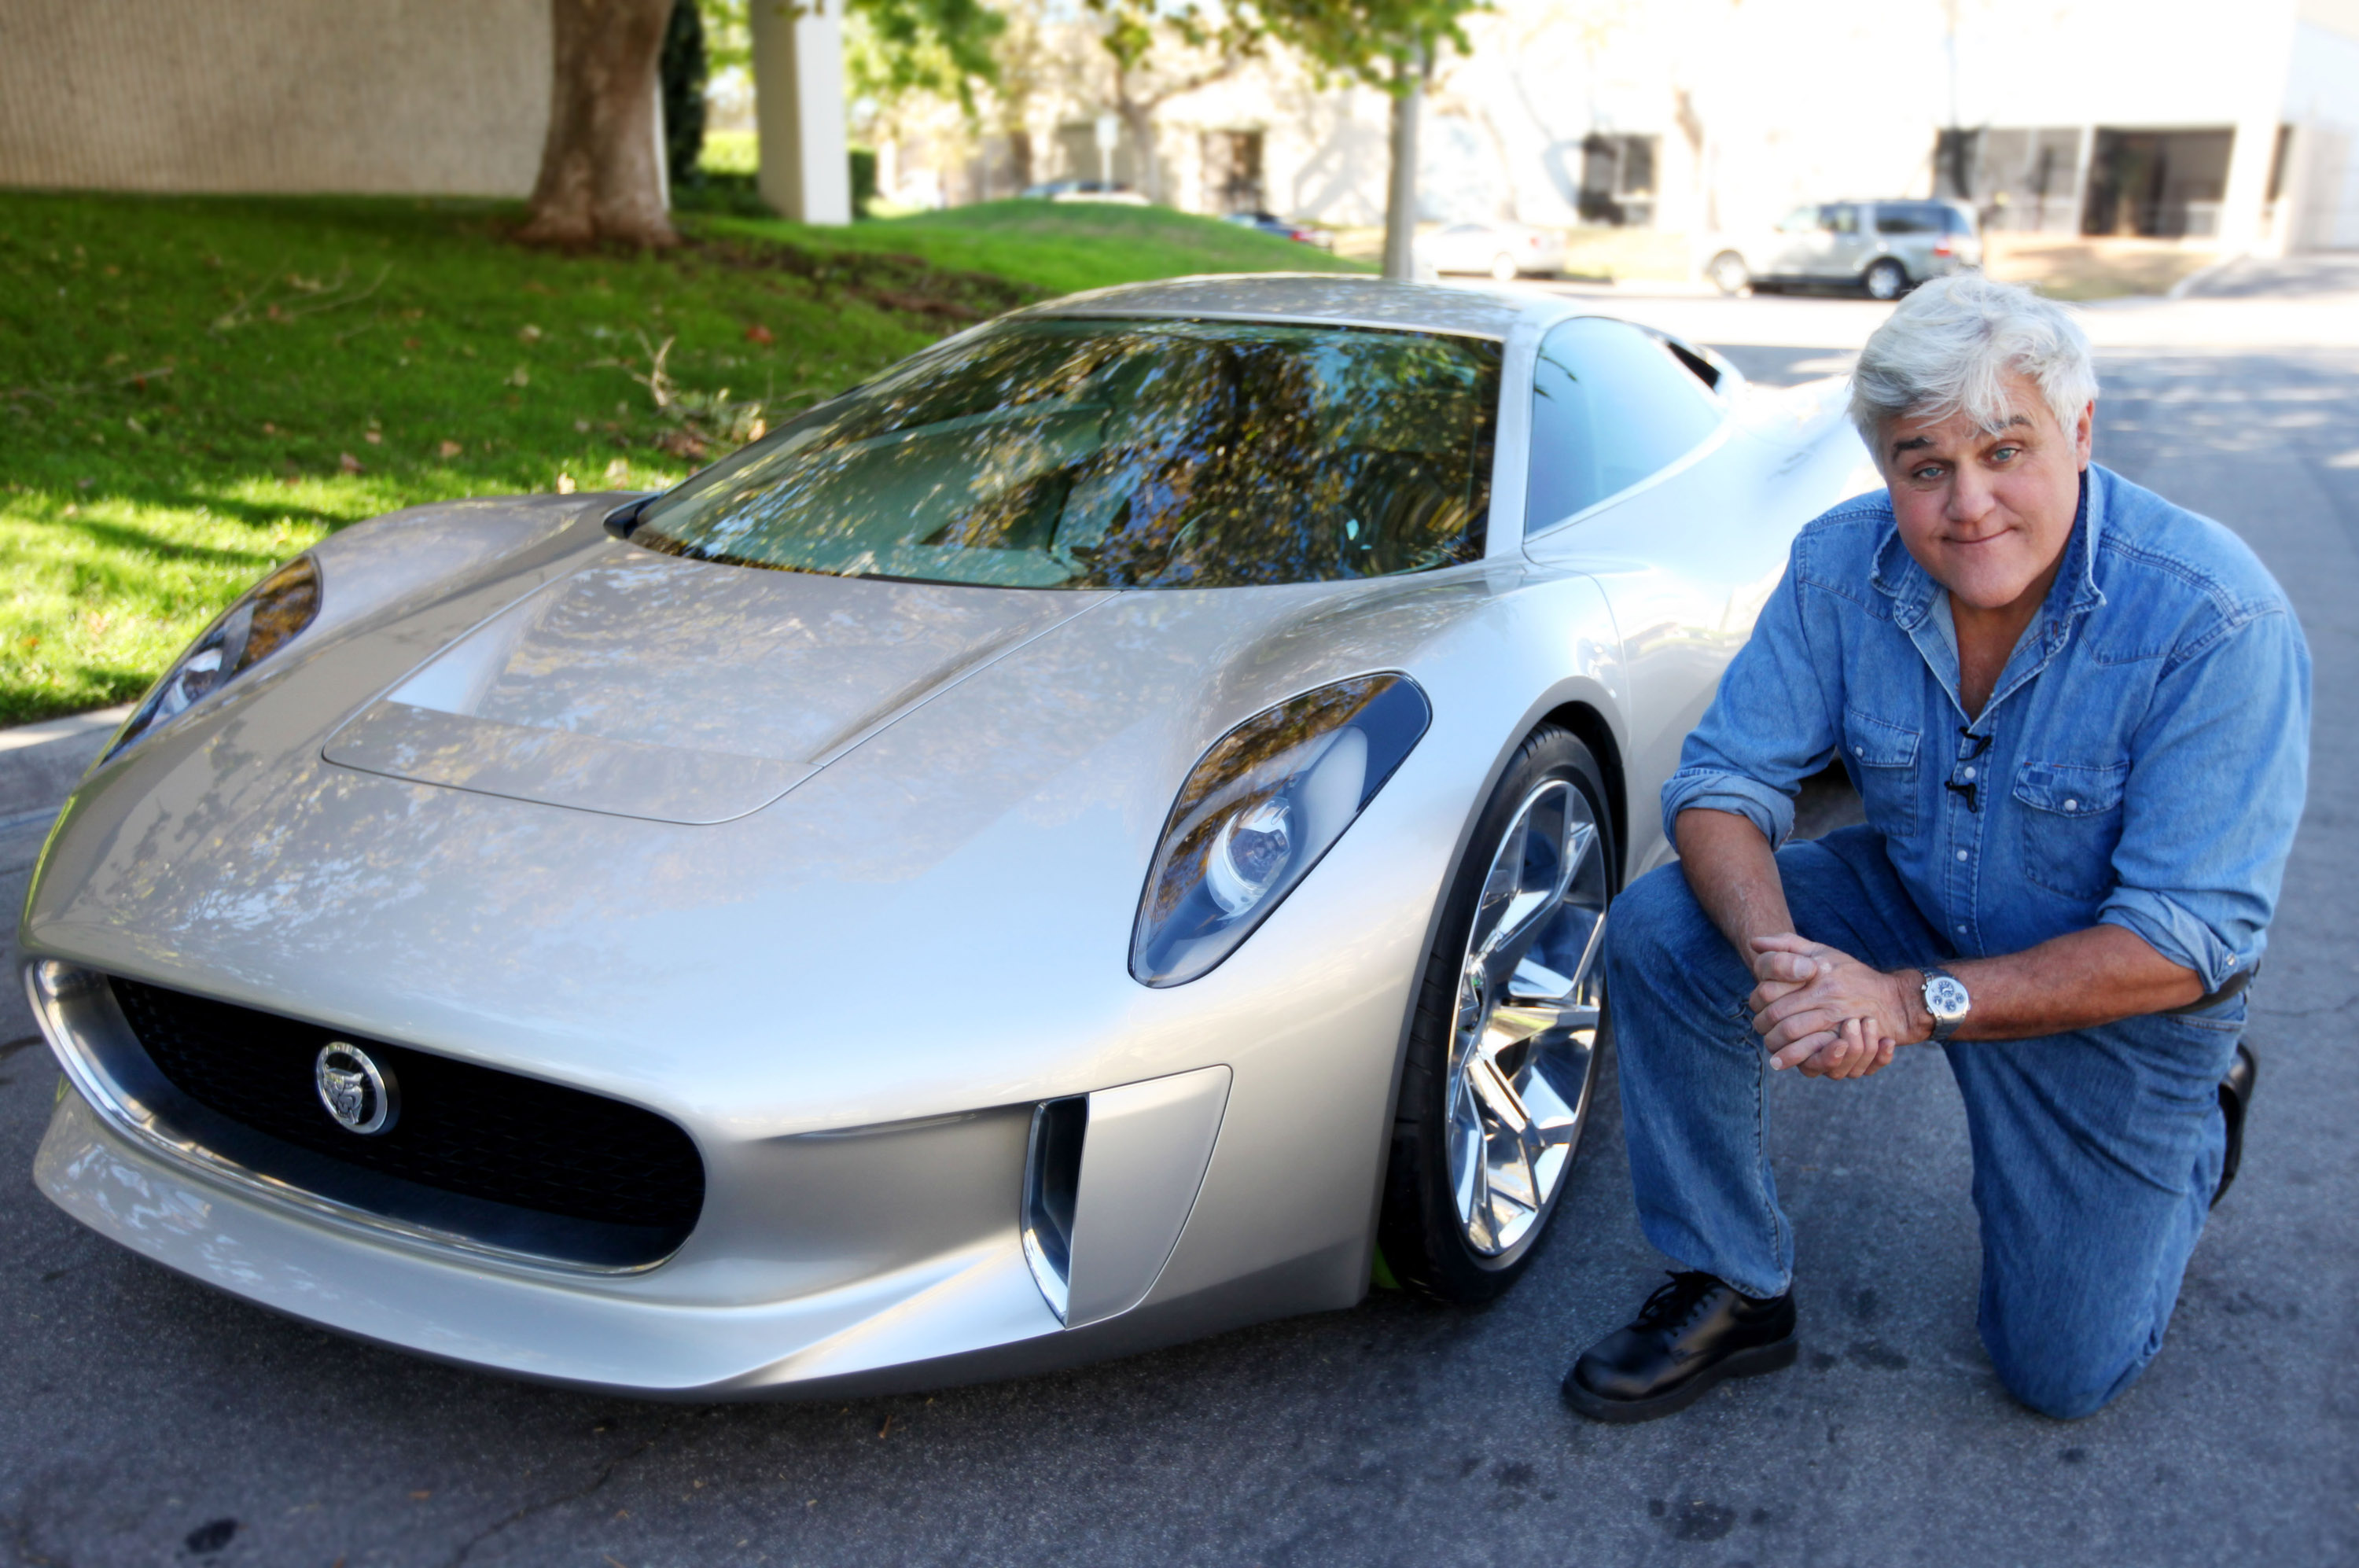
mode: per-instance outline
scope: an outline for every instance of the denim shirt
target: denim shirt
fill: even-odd
[[[2306,792],[2310,666],[2303,635],[2279,584],[2231,531],[2092,464],[2057,582],[2011,655],[1982,713],[1970,723],[1959,700],[1959,658],[1935,611],[1944,593],[1903,546],[1887,493],[1856,497],[1814,520],[1795,539],[1788,567],[1662,791],[1666,830],[1689,807],[1743,814],[1777,845],[1791,833],[1799,782],[1839,757],[1913,901],[1962,957],[2009,953],[2100,921],[2125,927],[2215,991],[2257,963]]]

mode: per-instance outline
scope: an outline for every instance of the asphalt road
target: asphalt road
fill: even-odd
[[[1788,1564],[2318,1564],[2359,1561],[2358,1084],[2345,1054],[2359,1011],[2359,837],[2348,784],[2359,743],[2359,299],[2310,293],[2304,330],[2276,294],[2139,307],[2132,343],[2107,330],[2100,459],[2241,529],[2291,590],[2317,657],[2313,795],[2255,1007],[2263,1071],[2244,1174],[2196,1253],[2168,1347],[2140,1386],[2099,1417],[2066,1425],[2023,1411],[1999,1390],[1973,1335],[1975,1243],[1962,1110],[1939,1058],[1914,1053],[1864,1086],[1777,1082],[1776,1138],[1798,1233],[1805,1358],[1792,1373],[1723,1389],[1680,1419],[1634,1429],[1600,1429],[1567,1416],[1555,1388],[1570,1354],[1627,1313],[1659,1267],[1636,1233],[1610,1086],[1554,1229],[1521,1287],[1487,1312],[1450,1312],[1380,1293],[1361,1306],[1052,1377],[847,1404],[681,1409],[554,1391],[432,1366],[277,1319],[135,1259],[66,1221],[24,1179],[57,1078],[38,1045],[0,1060],[0,1558],[13,1563],[615,1564],[1027,1563]],[[1846,301],[1664,301],[1766,379],[1824,373],[1864,333]],[[23,834],[0,842],[0,897],[15,907],[28,856]],[[30,1032],[20,1002],[0,991],[0,1041]],[[2243,309],[2258,350],[2233,349]]]

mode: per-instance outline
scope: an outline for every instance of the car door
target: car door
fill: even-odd
[[[1822,247],[1814,256],[1810,277],[1819,281],[1846,282],[1858,278],[1872,256],[1875,239],[1867,230],[1861,203],[1840,202],[1821,204],[1820,232],[1823,237]]]
[[[1871,212],[1879,248],[1901,262],[1910,280],[1920,282],[1932,274],[1934,249],[1941,235],[1943,212],[1932,202],[1902,201],[1875,203]]]
[[[1488,234],[1484,225],[1472,223],[1461,223],[1445,227],[1434,239],[1432,254],[1435,270],[1444,272],[1470,272],[1486,269],[1489,262]]]
[[[1756,276],[1777,279],[1798,279],[1811,277],[1816,257],[1827,241],[1821,224],[1821,209],[1815,204],[1804,204],[1788,213],[1766,245],[1758,265],[1747,260]]]
[[[1794,528],[1826,503],[1814,490],[1806,510],[1787,503],[1781,493],[1808,464],[1724,429],[1732,412],[1725,398],[1658,336],[1626,322],[1591,316],[1561,322],[1543,336],[1534,365],[1526,502],[1526,553],[1536,561],[1585,571],[1604,587],[1622,637],[1630,698],[1631,866],[1641,870],[1662,846],[1654,794],[1780,574]],[[1745,444],[1730,468],[1728,446]]]

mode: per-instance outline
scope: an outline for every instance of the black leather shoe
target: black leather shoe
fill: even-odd
[[[1598,1341],[1579,1358],[1562,1383],[1563,1397],[1575,1410],[1593,1420],[1620,1423],[1644,1421],[1681,1410],[1725,1378],[1761,1375],[1792,1366],[1799,1343],[1791,1293],[1767,1300],[1750,1299],[1710,1274],[1680,1270],[1649,1296],[1632,1323]]]
[[[2257,1062],[2249,1046],[2240,1041],[2234,1064],[2219,1086],[2219,1098],[2225,1121],[2225,1145],[2220,1178],[2211,1203],[2215,1207],[2235,1179],[2240,1164],[2246,1111],[2256,1082]]]

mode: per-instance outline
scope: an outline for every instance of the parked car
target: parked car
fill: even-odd
[[[1229,213],[1224,220],[1231,223],[1300,243],[1310,244],[1332,250],[1333,245],[1332,236],[1311,226],[1285,220],[1266,212],[1247,211]]]
[[[1497,221],[1454,223],[1431,234],[1419,238],[1413,248],[1416,259],[1437,274],[1484,274],[1506,282],[1524,275],[1552,275],[1561,270],[1566,248],[1561,234],[1516,223]]]
[[[1734,294],[1749,287],[1763,292],[1791,286],[1856,287],[1875,300],[1894,299],[1929,278],[1981,267],[1984,248],[1973,212],[1961,204],[1944,200],[1810,202],[1795,208],[1773,232],[1739,237],[1713,236],[1704,245],[1704,273],[1723,293]]]
[[[336,533],[246,593],[172,665],[71,798],[34,874],[18,937],[30,997],[66,1079],[35,1165],[38,1187],[82,1224],[164,1266],[301,1320],[451,1362],[583,1387],[694,1398],[833,1394],[1023,1373],[1360,1300],[1380,1240],[1392,1274],[1434,1299],[1480,1302],[1516,1279],[1567,1190],[1604,1049],[1596,954],[1616,888],[1671,856],[1653,803],[1802,523],[1840,497],[1863,458],[1833,382],[1762,394],[1712,354],[1566,300],[1357,278],[1238,278],[1120,287],[1025,310],[947,339],[665,492],[427,505]]]
[[[1038,183],[1027,187],[1022,196],[1060,202],[1101,202],[1129,205],[1148,205],[1147,199],[1144,195],[1118,183],[1087,180],[1068,179]]]

